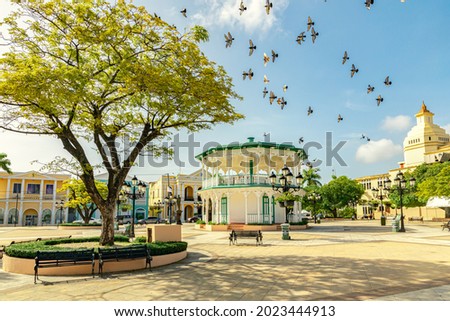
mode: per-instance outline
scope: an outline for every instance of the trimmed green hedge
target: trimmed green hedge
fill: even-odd
[[[35,259],[37,251],[72,251],[76,249],[72,248],[56,247],[54,245],[60,244],[94,242],[99,242],[100,238],[98,237],[91,237],[87,238],[70,238],[52,239],[39,241],[25,242],[13,244],[5,248],[5,252],[8,256],[22,258],[26,258]],[[149,247],[151,251],[151,255],[155,256],[181,252],[187,249],[187,242],[156,242],[154,243],[147,243],[147,247]],[[114,236],[115,242],[129,242],[129,238],[121,235]],[[137,243],[145,243],[145,237],[143,242],[141,238],[137,238],[131,245]],[[87,247],[79,247],[83,249]]]

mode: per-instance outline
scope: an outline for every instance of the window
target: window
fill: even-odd
[[[27,187],[27,194],[40,194],[40,184],[28,184]]]
[[[14,183],[13,188],[13,193],[17,194],[21,193],[21,183]]]
[[[54,190],[53,187],[55,186],[52,184],[47,184],[46,187],[46,194],[48,195],[52,195]]]

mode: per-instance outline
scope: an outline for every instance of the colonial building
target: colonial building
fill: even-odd
[[[286,144],[278,144],[267,142],[255,142],[253,137],[249,137],[247,142],[241,144],[237,143],[211,148],[195,157],[201,161],[202,188],[199,192],[204,205],[204,214],[203,219],[208,222],[233,224],[237,223],[252,224],[259,223],[268,224],[285,222],[285,209],[274,201],[279,192],[273,190],[269,176],[274,172],[277,176],[277,186],[281,175],[281,170],[286,164],[294,176],[299,175],[301,168],[301,155],[303,150],[292,145]],[[298,213],[298,207],[293,211]]]
[[[416,119],[416,124],[408,133],[404,140],[404,160],[400,162],[398,168],[392,169],[385,173],[361,177],[356,179],[359,182],[364,186],[365,192],[357,209],[358,216],[369,216],[372,214],[379,217],[381,215],[380,210],[380,206],[372,206],[377,203],[373,200],[381,201],[372,191],[373,188],[378,188],[380,183],[388,178],[393,182],[396,176],[399,171],[403,172],[412,171],[418,166],[424,163],[444,162],[450,160],[450,136],[443,128],[433,123],[433,118],[434,114],[428,109],[424,102],[419,112],[415,115]],[[403,209],[405,217],[422,217],[426,220],[431,220],[434,218],[450,218],[450,207],[420,207]],[[389,214],[393,214],[386,196],[383,201],[384,205],[384,210]]]
[[[0,225],[33,226],[47,224],[55,224],[69,219],[67,209],[61,206],[61,201],[66,198],[66,192],[58,192],[62,185],[64,180],[70,179],[70,175],[56,174],[45,174],[34,171],[28,172],[18,172],[11,174],[0,172]]]

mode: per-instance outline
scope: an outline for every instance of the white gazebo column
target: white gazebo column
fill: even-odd
[[[23,226],[23,207],[24,197],[25,183],[25,179],[22,179],[21,186],[22,186],[21,191],[21,199],[19,207],[19,213],[18,222],[15,223],[17,223],[21,226]]]
[[[9,177],[7,180],[6,195],[5,209],[3,219],[3,225],[7,225],[8,224],[9,214],[9,208],[10,190],[10,186],[11,182]]]
[[[247,192],[242,193],[244,194],[244,198],[245,202],[244,201],[245,207],[245,224],[248,224],[248,195],[249,193]]]
[[[229,225],[231,221],[230,206],[231,193],[229,192],[226,193],[227,201],[227,222]]]
[[[40,225],[42,224],[42,210],[44,198],[43,196],[44,194],[44,181],[43,179],[41,180],[40,189],[39,207],[38,214],[38,220],[37,224]]]
[[[256,223],[262,223],[263,221],[261,217],[261,192],[256,192],[257,208],[257,218],[258,222]]]

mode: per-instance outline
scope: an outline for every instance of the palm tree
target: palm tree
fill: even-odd
[[[322,183],[320,181],[321,177],[318,173],[320,169],[318,168],[307,168],[309,169],[303,171],[303,186],[309,187],[310,186],[314,186],[318,187],[322,186]]]
[[[7,159],[7,155],[4,153],[0,153],[0,169],[1,169],[5,171],[9,174],[11,174],[13,173],[9,166],[11,165],[11,163],[9,159]]]

